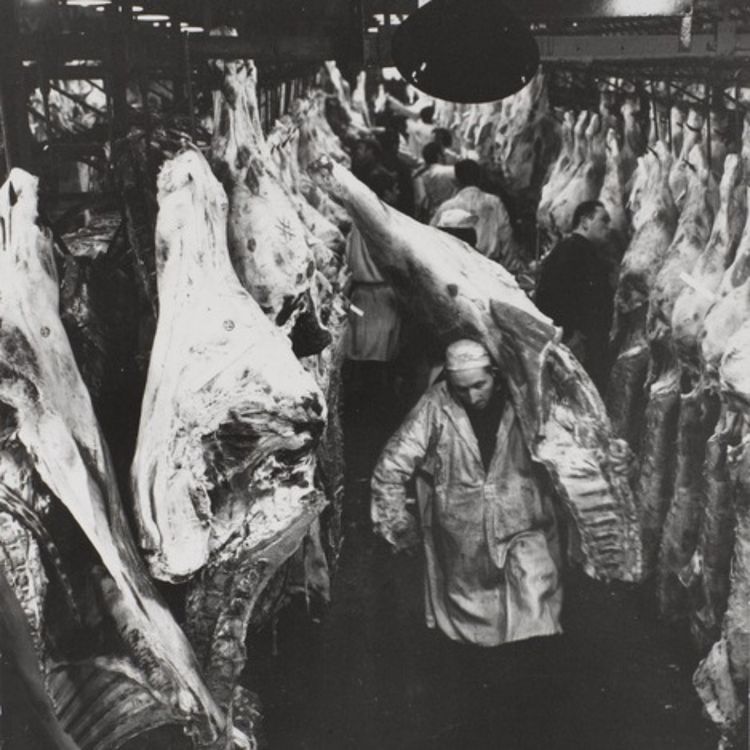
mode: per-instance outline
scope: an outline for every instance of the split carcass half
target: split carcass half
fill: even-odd
[[[141,415],[138,442],[132,468],[132,483],[141,549],[155,578],[172,582],[193,580],[188,597],[187,629],[213,694],[222,706],[231,705],[235,681],[244,663],[244,638],[250,616],[268,581],[297,548],[322,507],[322,497],[314,486],[314,454],[327,414],[322,393],[294,356],[286,336],[270,322],[234,274],[226,244],[226,197],[199,151],[190,147],[165,164],[159,176],[159,209],[156,244],[160,309]]]
[[[664,144],[657,144],[656,148],[640,158],[630,197],[633,219],[634,233],[622,261],[615,299],[615,314],[612,337],[617,354],[610,376],[607,392],[607,405],[616,434],[626,439],[633,450],[638,450],[642,433],[645,408],[645,385],[649,360],[646,336],[646,323],[649,298],[653,284],[674,234],[676,223],[676,212],[667,181],[669,166],[671,158]]]
[[[649,300],[647,330],[650,353],[650,382],[639,487],[645,559],[649,570],[654,570],[659,555],[659,595],[663,614],[672,614],[683,591],[681,586],[671,590],[694,548],[700,508],[702,456],[706,441],[717,415],[701,389],[688,389],[689,393],[681,393],[681,374],[671,335],[671,315],[676,298],[685,285],[684,278],[692,269],[707,241],[713,221],[712,195],[716,190],[699,146],[692,150],[687,192],[672,243],[668,246],[664,261],[654,281]],[[675,440],[679,446],[675,455]]]
[[[739,155],[730,154],[727,158],[720,186],[720,205],[707,246],[697,261],[686,285],[674,306],[672,318],[672,330],[679,357],[694,379],[698,377],[701,368],[700,349],[700,336],[706,315],[714,302],[725,271],[732,261],[745,224],[746,208],[746,196],[742,182],[742,164]]]
[[[141,544],[154,577],[175,582],[188,579],[248,521],[248,512],[261,512],[264,502],[275,502],[262,485],[276,477],[280,483],[299,472],[300,484],[290,483],[284,491],[290,514],[308,499],[308,457],[324,424],[325,412],[320,393],[297,362],[281,330],[271,324],[234,274],[226,248],[226,202],[223,191],[197,150],[188,149],[164,166],[159,177],[159,214],[157,222],[157,255],[160,310],[143,407],[132,477]],[[256,488],[251,477],[261,482]]]
[[[598,199],[604,206],[610,218],[610,232],[609,239],[617,261],[622,255],[629,241],[629,229],[624,202],[625,191],[620,154],[620,148],[615,130],[610,128],[606,134],[606,160],[604,177]]]
[[[3,550],[0,570],[11,585],[2,587],[2,610],[10,619],[10,630],[18,629],[17,605],[10,601],[10,589],[25,613],[39,664],[32,670],[28,648],[15,655],[25,661],[21,673],[33,678],[32,693],[43,690],[62,729],[82,748],[112,749],[162,724],[182,724],[208,744],[219,743],[226,732],[225,718],[202,681],[192,649],[148,578],[126,522],[108,452],[59,317],[59,296],[50,238],[37,227],[37,179],[15,168],[0,192],[0,544]],[[46,621],[50,599],[59,616]],[[17,632],[11,640],[25,637]]]
[[[745,321],[750,319],[750,220],[746,217],[744,230],[737,247],[735,258],[724,274],[718,289],[718,299],[706,315],[703,328],[699,336],[703,361],[707,376],[713,381],[717,380],[720,361],[725,351],[728,339],[738,330]],[[746,196],[746,206],[750,206],[750,188],[745,188]]]
[[[572,111],[566,111],[564,115],[561,130],[561,146],[557,158],[552,164],[546,180],[542,188],[537,212],[539,224],[547,214],[552,201],[559,190],[571,176],[568,169],[574,157],[574,134],[575,120]]]
[[[304,180],[301,173],[297,154],[299,138],[299,130],[287,116],[278,121],[270,134],[267,142],[276,170],[277,177],[285,188],[301,219],[310,232],[330,249],[339,255],[343,255],[345,239],[341,231],[315,207],[311,204],[302,192],[301,187]]]
[[[729,403],[743,415],[742,437],[738,446],[730,450],[728,457],[733,481],[733,500],[736,520],[733,527],[734,542],[729,581],[728,602],[722,625],[721,636],[694,674],[693,682],[710,718],[716,723],[721,732],[720,750],[747,748],[748,734],[748,677],[750,671],[750,530],[750,432],[747,419],[750,408],[750,357],[750,325],[746,322],[730,339],[720,369],[722,391]]]
[[[576,164],[568,181],[555,196],[549,209],[551,223],[558,240],[572,230],[572,220],[576,208],[580,203],[597,198],[601,188],[605,169],[604,142],[599,115],[593,113],[583,134],[583,146],[576,156],[583,157]]]
[[[370,190],[347,171],[325,158],[310,170],[321,186],[344,203],[364,238],[379,269],[427,329],[445,344],[452,336],[480,336],[505,373],[529,448],[536,459],[546,466],[559,493],[577,525],[587,572],[598,577],[637,580],[640,575],[640,548],[634,504],[627,478],[627,446],[613,436],[604,408],[593,384],[566,348],[556,343],[557,331],[534,306],[506,271],[447,233],[418,223],[381,202]]]
[[[494,165],[502,170],[507,188],[513,195],[521,196],[531,191],[534,196],[538,194],[557,145],[558,140],[557,125],[551,116],[545,76],[540,68],[528,84],[519,91],[503,100],[501,114],[491,132],[490,139],[494,146],[493,151]]]
[[[563,230],[557,224],[552,210],[564,189],[583,166],[587,157],[588,150],[585,132],[589,113],[583,110],[579,115],[573,127],[572,136],[572,150],[570,158],[554,173],[554,183],[542,188],[542,197],[537,212],[537,223],[540,235],[540,253],[543,258],[563,236]]]
[[[300,356],[316,354],[332,340],[330,334],[322,324],[311,293],[316,266],[313,251],[307,241],[308,232],[280,181],[261,130],[256,95],[256,69],[251,61],[214,62],[223,74],[221,87],[214,91],[214,130],[210,160],[213,168],[226,190],[229,201],[228,240],[232,262],[241,282],[272,321],[291,336],[295,352]]]
[[[665,261],[656,278],[649,305],[648,336],[651,349],[651,371],[656,380],[651,388],[656,388],[659,381],[671,384],[671,391],[679,391],[679,400],[675,458],[670,442],[663,444],[666,451],[660,459],[662,483],[667,489],[663,504],[643,500],[652,509],[650,533],[654,544],[660,546],[657,570],[657,594],[662,615],[671,618],[684,616],[687,603],[684,571],[696,547],[704,498],[703,466],[707,441],[718,418],[716,398],[709,394],[702,383],[692,384],[682,382],[680,365],[677,359],[671,331],[672,312],[677,298],[685,286],[685,279],[692,270],[709,238],[718,197],[718,189],[708,169],[701,145],[694,145],[690,153],[685,194],[679,202],[683,205],[674,239],[667,252]]]
[[[636,169],[638,159],[644,152],[646,145],[639,119],[640,107],[640,99],[628,96],[620,107],[623,120],[623,139],[621,155],[623,178],[627,191],[630,187],[631,181]]]
[[[693,149],[701,143],[701,132],[704,121],[703,115],[694,109],[690,109],[686,123],[687,134],[682,138],[682,147],[670,170],[669,183],[678,210],[682,210],[685,198],[687,197],[688,179],[691,172],[691,156]]]

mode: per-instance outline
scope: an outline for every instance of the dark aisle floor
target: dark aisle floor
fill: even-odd
[[[332,606],[319,623],[312,623],[301,605],[286,613],[277,628],[278,655],[272,657],[269,633],[255,639],[247,666],[265,705],[265,728],[270,750],[366,750],[462,748],[520,750],[716,750],[717,735],[701,715],[701,708],[690,681],[695,658],[643,609],[644,593],[623,585],[606,586],[575,575],[566,584],[565,635],[503,647],[501,658],[491,665],[499,683],[485,687],[469,675],[461,682],[442,672],[430,635],[422,621],[421,563],[418,557],[395,556],[363,527],[350,529],[332,594]],[[455,684],[465,704],[457,717]],[[495,741],[481,721],[495,721]]]

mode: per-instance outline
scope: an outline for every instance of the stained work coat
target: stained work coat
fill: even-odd
[[[437,627],[454,640],[492,647],[508,641],[560,632],[559,618],[562,596],[558,578],[559,553],[554,509],[528,453],[511,402],[506,403],[498,430],[496,447],[487,472],[483,466],[477,441],[465,409],[452,397],[446,383],[437,383],[423,397],[385,447],[372,476],[372,517],[377,532],[399,549],[412,545],[416,538],[415,518],[407,511],[406,482],[416,473],[418,502],[425,556],[426,619],[428,627]]]

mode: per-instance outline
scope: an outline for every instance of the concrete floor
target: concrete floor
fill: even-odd
[[[502,647],[490,660],[490,671],[479,662],[475,680],[468,662],[463,674],[447,673],[431,634],[423,624],[420,557],[395,556],[362,525],[351,526],[332,593],[332,606],[319,622],[312,622],[301,602],[283,615],[276,630],[277,655],[272,655],[270,631],[253,639],[248,666],[249,682],[262,696],[268,747],[277,750],[423,750],[443,748],[497,748],[511,750],[715,750],[718,736],[704,718],[690,679],[696,658],[681,638],[663,628],[644,605],[648,593],[623,584],[603,585],[572,572],[567,578],[563,636]]]

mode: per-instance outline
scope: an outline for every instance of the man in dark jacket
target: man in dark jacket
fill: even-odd
[[[607,252],[610,217],[600,201],[587,201],[580,204],[574,213],[572,233],[557,244],[542,263],[535,298],[537,307],[563,329],[563,340],[579,359],[601,393],[605,389],[608,366],[608,339],[612,320],[614,291],[610,283],[611,264]]]

